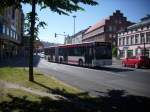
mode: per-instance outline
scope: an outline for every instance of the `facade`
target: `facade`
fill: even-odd
[[[82,43],[83,36],[85,32],[87,29],[83,29],[85,30],[82,30],[74,35],[73,37],[72,35],[72,44],[77,44]]]
[[[140,20],[142,21],[138,23],[130,26],[125,29],[127,30],[121,31],[118,33],[118,57],[123,58],[125,58],[138,55],[146,55],[150,57],[150,16],[146,17]]]
[[[12,7],[9,7],[5,9],[4,10],[0,15],[0,59],[2,59],[14,56],[19,54],[20,44],[21,46],[23,32],[24,16],[22,9],[16,9]]]
[[[118,31],[123,29],[132,24],[134,24],[126,20],[128,19],[125,17],[124,16],[118,9],[117,11],[113,13],[113,15],[106,18],[100,21],[94,25],[89,28],[84,34],[83,38],[83,42],[90,42],[94,41],[105,42],[109,42],[113,43],[113,45],[117,46],[117,40],[116,35]]]
[[[68,44],[72,44],[72,40],[73,36],[67,36],[69,37],[65,37],[64,43],[65,45]]]
[[[65,38],[65,42],[63,43],[68,44],[78,44],[82,43],[84,32],[85,34],[85,30],[86,32],[88,28],[83,30],[82,30],[75,34],[76,35],[69,36]]]

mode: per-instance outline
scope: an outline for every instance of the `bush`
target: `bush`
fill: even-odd
[[[117,57],[117,47],[113,46],[112,49],[112,55],[113,57]]]

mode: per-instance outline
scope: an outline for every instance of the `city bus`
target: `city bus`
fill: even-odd
[[[100,66],[111,65],[112,63],[112,54],[111,43],[105,42],[91,42],[87,43],[78,44],[62,45],[49,47],[44,49],[46,59],[49,61],[53,62],[69,64],[77,65],[82,66],[86,66],[93,67]]]

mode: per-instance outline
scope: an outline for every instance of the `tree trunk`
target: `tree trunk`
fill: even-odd
[[[34,33],[35,19],[35,13],[36,5],[35,0],[32,0],[32,8],[31,21],[30,34],[31,38],[30,36],[30,46],[29,59],[29,81],[34,81],[33,70],[33,49],[34,45],[33,47],[34,37]]]

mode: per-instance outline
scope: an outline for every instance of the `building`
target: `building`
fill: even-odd
[[[83,30],[82,30],[77,33],[73,36],[72,37],[72,44],[77,44],[82,43],[84,33],[86,32],[88,28]]]
[[[146,17],[142,18],[140,22],[136,24],[132,25],[128,27],[124,30],[119,32],[118,35],[118,55],[120,58],[124,58],[138,55],[148,55],[150,58],[150,15],[149,15]]]
[[[77,44],[82,43],[84,32],[85,34],[85,30],[86,32],[88,28],[85,29],[80,31],[74,35],[66,37],[65,38],[64,44]]]
[[[65,46],[67,44],[72,44],[72,40],[73,36],[68,36],[66,37],[65,37],[64,42]]]
[[[9,7],[5,9],[4,10],[0,15],[0,59],[2,59],[14,56],[19,54],[20,44],[21,46],[23,32],[24,16],[23,12],[21,8],[20,9],[16,9],[13,7]]]
[[[113,45],[117,46],[117,40],[116,35],[119,30],[123,29],[132,24],[134,23],[129,22],[126,17],[124,17],[123,13],[121,13],[118,9],[117,11],[113,13],[114,14],[110,16],[102,20],[101,20],[94,25],[89,28],[84,34],[83,38],[83,42],[99,41],[102,42],[112,42],[113,44]]]

